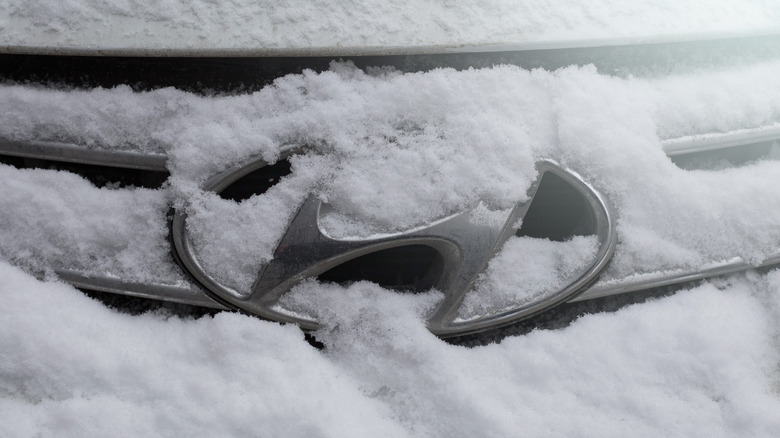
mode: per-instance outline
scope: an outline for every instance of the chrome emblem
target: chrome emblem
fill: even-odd
[[[517,204],[502,224],[493,225],[471,219],[475,209],[454,214],[426,226],[405,232],[363,240],[332,238],[322,231],[319,222],[322,202],[312,195],[307,198],[292,219],[274,254],[274,258],[261,268],[249,294],[241,293],[221,284],[205,272],[194,252],[186,230],[186,213],[182,208],[175,212],[172,224],[172,234],[174,249],[182,265],[212,297],[228,305],[270,320],[295,323],[307,330],[317,330],[318,324],[314,318],[299,314],[283,307],[279,301],[294,285],[304,279],[317,276],[335,267],[362,256],[384,250],[412,245],[422,245],[432,248],[440,255],[444,265],[435,287],[445,295],[427,319],[427,326],[432,333],[442,337],[450,337],[483,331],[511,323],[546,310],[572,298],[592,284],[609,261],[617,241],[612,214],[603,197],[575,173],[550,160],[541,160],[537,164],[538,177],[529,190],[528,200]],[[552,173],[578,192],[586,203],[594,234],[598,237],[599,247],[589,266],[567,285],[532,302],[462,320],[457,314],[465,296],[472,288],[475,280],[506,240],[515,234],[517,225],[526,215],[543,177],[546,173]],[[202,188],[218,193],[245,175],[267,164],[259,159],[239,168],[226,171],[209,179]]]

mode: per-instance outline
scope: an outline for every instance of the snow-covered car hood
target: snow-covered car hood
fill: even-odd
[[[708,35],[755,34],[778,31],[780,9],[775,1],[741,0],[716,1],[696,0],[623,1],[603,0],[595,2],[534,0],[530,1],[494,0],[455,5],[444,0],[386,2],[381,0],[328,2],[308,1],[236,0],[227,4],[205,0],[186,2],[175,1],[95,0],[52,2],[41,0],[9,0],[0,13],[0,51],[44,53],[90,53],[137,55],[309,55],[322,54],[339,56],[375,53],[437,53],[450,50],[489,50],[499,46],[520,48],[627,43],[702,38]]]

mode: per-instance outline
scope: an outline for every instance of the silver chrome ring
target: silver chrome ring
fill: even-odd
[[[317,320],[283,309],[278,300],[294,285],[303,278],[315,276],[354,258],[385,249],[415,244],[430,246],[444,258],[446,268],[437,287],[446,294],[427,320],[430,332],[442,337],[451,337],[483,331],[512,323],[551,308],[572,298],[594,282],[611,258],[617,242],[613,214],[604,197],[575,173],[550,160],[537,161],[538,178],[529,190],[529,200],[516,206],[503,226],[498,228],[476,227],[467,219],[472,210],[452,215],[422,229],[362,242],[332,239],[321,232],[318,221],[321,202],[312,196],[305,201],[293,219],[273,259],[261,270],[250,294],[244,294],[222,284],[207,274],[196,256],[186,230],[187,213],[182,208],[175,211],[171,226],[174,246],[184,269],[217,299],[250,313],[275,321],[296,323],[304,329],[313,330],[318,328]],[[477,275],[484,270],[488,262],[515,231],[513,225],[526,214],[543,176],[548,172],[555,174],[576,190],[587,203],[593,216],[599,247],[592,263],[582,274],[555,293],[525,305],[466,320],[456,318],[464,296],[470,290]],[[202,190],[219,193],[243,176],[268,164],[259,158],[242,166],[224,171],[208,179]],[[288,149],[283,158],[295,153],[296,149]]]

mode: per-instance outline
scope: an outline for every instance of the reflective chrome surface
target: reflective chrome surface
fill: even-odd
[[[427,226],[402,233],[366,239],[335,239],[328,236],[320,228],[319,219],[322,202],[311,195],[299,209],[281,240],[272,260],[262,268],[250,292],[246,294],[219,283],[203,269],[194,252],[186,230],[186,214],[182,209],[176,212],[172,225],[172,235],[175,248],[184,268],[219,300],[268,319],[295,323],[306,329],[317,329],[315,318],[303,316],[280,305],[280,299],[288,290],[303,279],[316,276],[357,257],[391,248],[413,245],[424,245],[434,249],[443,259],[443,270],[435,287],[446,295],[428,319],[428,329],[440,336],[455,336],[497,327],[545,310],[567,300],[592,283],[609,261],[617,241],[613,217],[602,196],[575,174],[548,160],[537,162],[538,178],[529,191],[529,200],[517,205],[501,224],[489,224],[474,219],[473,209],[450,216]],[[508,238],[516,233],[515,226],[526,214],[542,178],[549,171],[564,180],[582,195],[591,211],[599,248],[590,265],[566,286],[531,303],[466,320],[456,318],[465,294],[471,290],[474,281]],[[244,167],[224,172],[208,181],[206,189],[218,192],[249,172],[265,164],[261,160]]]
[[[89,148],[78,144],[47,141],[30,141],[20,142],[0,138],[0,155],[4,155],[124,168],[167,172],[166,164],[168,157],[163,153],[151,153],[102,149],[98,147]],[[780,125],[771,125],[762,127],[722,133],[716,133],[662,140],[661,144],[666,155],[672,157],[688,156],[700,153],[729,149],[745,148],[756,145],[776,142],[780,145]],[[240,168],[241,176],[262,167],[265,163],[261,160]],[[230,180],[225,173],[212,178],[224,182]],[[225,172],[234,172],[240,169],[233,169]],[[214,191],[219,191],[215,186]]]
[[[687,137],[662,141],[662,145],[665,153],[670,157],[693,154],[731,148],[737,148],[761,143],[780,142],[780,125],[773,125],[765,127],[735,131],[731,132]]]
[[[30,141],[22,142],[0,139],[0,155],[6,155],[49,160],[133,169],[167,172],[166,163],[168,157],[164,154],[160,154],[91,148],[70,143],[43,141]]]
[[[144,298],[161,300],[204,307],[227,310],[229,307],[219,304],[199,289],[190,284],[174,285],[147,283],[137,283],[124,280],[119,278],[106,276],[93,276],[70,270],[60,269],[55,272],[60,279],[71,284],[76,287],[103,292],[113,293]]]
[[[737,257],[731,260],[713,264],[692,270],[682,270],[656,272],[645,274],[640,274],[624,279],[598,283],[583,293],[570,300],[571,302],[582,301],[644,290],[652,288],[699,280],[711,277],[731,274],[757,268],[766,267],[780,264],[780,253],[776,253],[757,264],[750,264]]]
[[[177,34],[161,40],[160,35],[171,29],[160,29],[156,32],[140,32],[136,29],[127,30],[137,36],[131,39],[124,37],[125,32],[113,32],[103,35],[106,40],[96,41],[93,33],[66,40],[59,40],[50,32],[42,32],[24,20],[18,19],[8,21],[7,26],[12,29],[22,27],[15,32],[9,29],[10,35],[18,34],[25,35],[25,41],[21,43],[6,42],[0,45],[0,54],[18,54],[76,56],[159,57],[329,57],[397,55],[404,56],[460,53],[519,52],[535,52],[576,50],[584,53],[587,49],[606,50],[617,49],[623,54],[622,48],[636,48],[643,49],[647,46],[657,46],[660,53],[672,50],[679,46],[693,46],[700,51],[702,44],[721,44],[736,40],[743,45],[756,42],[775,41],[780,32],[777,26],[750,31],[681,33],[655,36],[651,35],[639,36],[549,40],[505,41],[494,44],[477,44],[455,41],[436,44],[368,45],[342,45],[318,46],[316,41],[310,46],[291,46],[263,47],[257,44],[235,46],[231,42],[215,45],[205,38],[186,38],[182,40]],[[119,27],[123,28],[120,17],[114,17]],[[138,24],[131,21],[129,27],[134,28]],[[154,22],[147,22],[145,26],[154,26]]]

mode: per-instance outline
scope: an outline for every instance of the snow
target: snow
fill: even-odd
[[[308,345],[299,329],[226,312],[192,321],[159,313],[134,316],[116,313],[62,283],[43,283],[2,261],[0,292],[0,352],[0,435],[5,437],[160,436],[516,436],[518,431],[531,436],[741,436],[772,437],[780,434],[780,377],[777,366],[780,360],[780,271],[736,277],[614,312],[584,316],[565,329],[533,332],[492,345],[470,348],[450,345],[429,334],[419,314],[433,302],[429,296],[391,294],[365,282],[346,289],[303,284],[330,306],[319,309],[326,326],[315,335],[327,346],[321,352]]]
[[[234,0],[228,4],[209,0],[182,1],[178,0],[8,0],[0,12],[0,45],[7,49],[29,48],[59,52],[69,50],[99,50],[104,53],[254,53],[356,53],[379,50],[392,52],[425,51],[431,48],[454,48],[508,44],[554,44],[559,41],[627,38],[637,40],[678,38],[699,34],[758,33],[777,30],[780,19],[780,4],[775,0],[646,0],[642,1],[600,0],[585,2],[574,0],[499,0],[456,2],[448,0],[406,0],[389,3],[381,0],[308,1]]]
[[[163,278],[171,285],[183,280],[183,274],[169,261],[168,230],[165,220],[168,208],[168,200],[163,192],[145,189],[124,190],[98,189],[77,175],[62,171],[17,169],[3,164],[0,168],[0,178],[3,182],[0,199],[0,257],[33,272],[48,274],[54,269],[61,268],[78,270],[87,274],[101,274],[148,282]]]
[[[499,344],[470,348],[447,344],[429,333],[422,318],[442,296],[437,291],[400,295],[363,281],[346,286],[303,281],[283,301],[316,316],[324,327],[315,334],[326,349],[311,348],[298,328],[225,312],[193,321],[161,312],[136,316],[118,314],[53,278],[59,267],[172,285],[186,281],[169,256],[167,216],[171,205],[188,210],[188,232],[204,269],[224,284],[246,292],[262,264],[268,261],[298,206],[311,192],[329,205],[322,222],[329,236],[354,237],[406,231],[480,204],[491,221],[527,197],[537,159],[554,158],[605,194],[616,210],[619,244],[604,281],[670,269],[692,269],[738,256],[754,264],[780,249],[780,161],[769,159],[734,168],[690,171],[677,168],[663,152],[663,140],[777,126],[780,121],[780,61],[768,59],[615,77],[583,65],[548,72],[507,66],[461,71],[446,69],[404,74],[387,69],[360,71],[348,63],[333,63],[327,72],[284,76],[258,92],[240,95],[197,95],[169,88],[137,93],[129,87],[83,90],[0,84],[0,138],[63,141],[94,148],[166,153],[171,177],[161,189],[95,187],[69,172],[0,168],[0,436],[251,436],[515,436],[520,432],[532,436],[780,436],[780,270],[734,276],[612,313],[586,315],[563,329],[507,338]],[[491,0],[455,8],[448,2],[233,2],[229,11],[214,1],[9,1],[0,13],[0,45],[125,50],[324,50],[400,46],[416,49],[609,38],[676,38],[691,34],[758,33],[774,30],[780,13],[777,1],[743,1],[565,2]],[[462,318],[555,289],[577,273],[596,250],[593,236],[560,242],[526,238],[509,239],[466,298]],[[293,173],[265,193],[236,204],[200,189],[207,177],[257,156],[274,163],[290,146],[304,150],[290,159]]]
[[[589,267],[598,249],[598,239],[594,236],[577,236],[565,242],[556,242],[545,239],[525,237],[514,237],[509,239],[500,253],[490,261],[488,268],[477,281],[473,290],[467,293],[459,313],[459,318],[468,319],[531,303],[540,298],[563,289]]]

